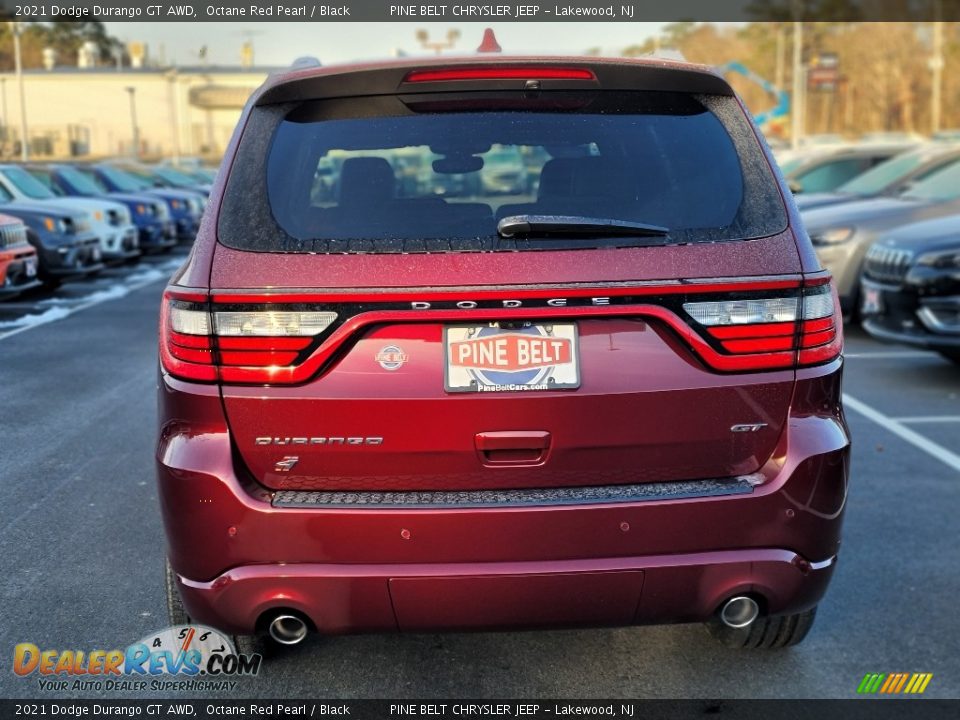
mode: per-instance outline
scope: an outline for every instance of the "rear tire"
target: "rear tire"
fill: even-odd
[[[797,614],[778,616],[760,616],[749,626],[742,628],[731,628],[724,624],[717,617],[707,624],[711,634],[726,647],[737,649],[777,649],[797,645],[806,637],[814,622],[816,614],[816,606],[808,610]]]

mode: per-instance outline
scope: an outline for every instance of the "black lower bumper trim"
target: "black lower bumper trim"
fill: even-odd
[[[756,481],[752,475],[731,478],[621,485],[561,488],[452,491],[367,492],[345,491],[278,491],[274,493],[272,505],[279,508],[348,508],[365,507],[388,508],[457,508],[534,506],[627,503],[747,494],[751,493]]]

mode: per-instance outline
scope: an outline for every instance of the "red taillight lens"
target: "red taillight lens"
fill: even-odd
[[[841,354],[843,347],[843,322],[838,295],[833,283],[828,283],[806,290],[804,298],[804,320],[801,324],[798,359],[798,366],[816,365],[835,359]],[[818,315],[820,319],[808,319]]]
[[[583,68],[559,67],[541,67],[533,65],[529,66],[499,66],[452,68],[410,71],[403,80],[408,83],[474,80],[494,80],[511,79],[530,80],[547,79],[596,81],[596,76],[591,70]]]
[[[290,375],[290,369],[311,345],[315,337],[325,331],[336,318],[336,313],[307,310],[273,309],[237,310],[212,306],[207,296],[169,290],[164,296],[164,304],[161,316],[161,333],[160,354],[163,367],[172,375],[187,380],[209,382],[220,380],[227,382],[265,383],[281,381]]]
[[[822,282],[803,289],[791,296],[693,302],[684,303],[684,309],[706,335],[714,340],[729,358],[720,369],[735,370],[769,369],[820,364],[836,358],[842,350],[842,322],[835,290],[829,282]]]
[[[162,367],[172,375],[189,381],[213,382],[219,379],[214,365],[212,340],[206,300],[202,294],[168,291],[164,295],[160,321],[160,355]]]

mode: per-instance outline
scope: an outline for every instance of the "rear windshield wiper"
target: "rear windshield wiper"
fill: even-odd
[[[667,236],[670,231],[665,227],[617,219],[554,215],[535,215],[525,214],[504,217],[497,224],[498,233],[501,237],[510,238],[521,236],[572,236],[587,237],[606,236],[610,237],[619,236]]]

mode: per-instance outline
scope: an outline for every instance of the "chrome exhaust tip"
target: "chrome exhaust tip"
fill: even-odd
[[[721,608],[720,617],[721,621],[727,626],[731,628],[743,628],[748,626],[754,622],[759,614],[759,606],[755,600],[746,596],[737,596],[728,600]]]
[[[277,642],[284,645],[296,645],[305,639],[308,632],[308,628],[305,622],[299,617],[287,614],[282,614],[275,617],[270,623],[268,627],[269,635]]]

